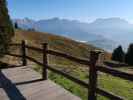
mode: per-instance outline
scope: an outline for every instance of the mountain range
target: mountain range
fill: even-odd
[[[13,19],[13,23],[17,23],[20,28],[25,29],[33,29],[37,31],[44,32],[52,33],[54,34],[63,36],[71,38],[78,41],[84,41],[85,43],[92,44],[95,46],[102,48],[108,51],[112,51],[114,48],[120,44],[125,48],[127,48],[128,44],[132,42],[133,40],[133,25],[131,24],[127,21],[123,19],[119,18],[107,18],[103,19],[101,18],[94,21],[90,23],[85,23],[75,20],[62,19],[58,18],[53,18],[45,20],[41,20],[37,21],[29,19],[30,18],[27,18],[23,19]]]

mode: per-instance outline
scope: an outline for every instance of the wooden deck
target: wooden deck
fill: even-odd
[[[60,86],[56,84],[50,80],[43,81],[39,80],[41,79],[41,75],[36,72],[29,67],[31,66],[26,66],[22,67],[16,68],[5,69],[0,72],[0,100],[82,100],[79,97],[75,96]]]

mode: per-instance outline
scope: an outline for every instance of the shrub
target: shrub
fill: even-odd
[[[127,52],[125,58],[125,62],[130,65],[133,65],[133,44],[130,44]]]
[[[115,49],[114,50],[112,54],[112,60],[122,62],[124,62],[125,56],[125,54],[122,48],[122,46],[119,46]]]

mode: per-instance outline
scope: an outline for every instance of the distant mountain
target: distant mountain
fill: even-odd
[[[33,27],[36,22],[37,21],[32,20],[28,18],[24,18],[26,19],[13,19],[13,23],[17,23],[20,28],[24,29],[28,30],[26,29],[32,28],[33,28]]]
[[[33,21],[29,19],[25,18],[27,19],[21,19],[23,20],[19,19],[13,21],[16,22],[17,22],[19,27],[23,28],[24,29],[34,28],[37,31],[44,32],[53,33],[55,34],[64,36],[69,37],[73,39],[78,40],[87,41],[93,38],[99,38],[99,35],[97,35],[89,33],[83,29],[82,30],[82,26],[86,26],[86,24],[85,23],[81,23],[77,21],[73,21],[69,20],[56,18],[45,20]]]
[[[112,40],[104,38],[99,38],[101,39],[88,41],[88,44],[91,44],[96,46],[97,47],[101,48],[110,52],[112,52],[114,49],[115,48],[117,47],[118,43]]]
[[[118,18],[109,18],[107,19],[98,19],[93,22],[89,24],[90,25],[86,27],[88,27],[88,31],[94,34],[99,34],[105,37],[107,37],[116,41],[120,41],[121,43],[121,41],[126,42],[132,42],[133,38],[130,37],[133,36],[133,25],[126,21],[126,20]]]
[[[82,23],[78,21],[74,20],[70,20],[64,19],[54,18],[46,20],[42,20],[36,21],[25,18],[27,19],[17,19],[13,20],[13,22],[17,22],[19,26],[20,27],[24,29],[34,28],[36,31],[52,33],[59,35],[68,37],[76,40],[83,41],[88,41],[85,43],[90,43],[94,45],[105,49],[106,50],[111,51],[119,44],[121,44],[126,48],[128,44],[129,43],[133,41],[133,25],[127,22],[126,20],[118,18],[97,19],[94,22],[90,23]]]
[[[107,19],[98,19],[93,22],[89,24],[88,32],[90,32],[90,33],[99,35],[99,34],[105,37],[106,38],[110,38],[108,39],[118,42],[116,43],[117,45],[121,44],[124,48],[125,49],[127,48],[129,44],[133,42],[133,24],[131,24],[127,21],[123,19],[117,18],[109,18]]]

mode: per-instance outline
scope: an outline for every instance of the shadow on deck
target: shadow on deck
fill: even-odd
[[[27,100],[25,98],[18,89],[15,84],[12,83],[10,79],[9,79],[1,72],[0,71],[0,76],[1,86],[4,90],[8,96],[10,100]]]

